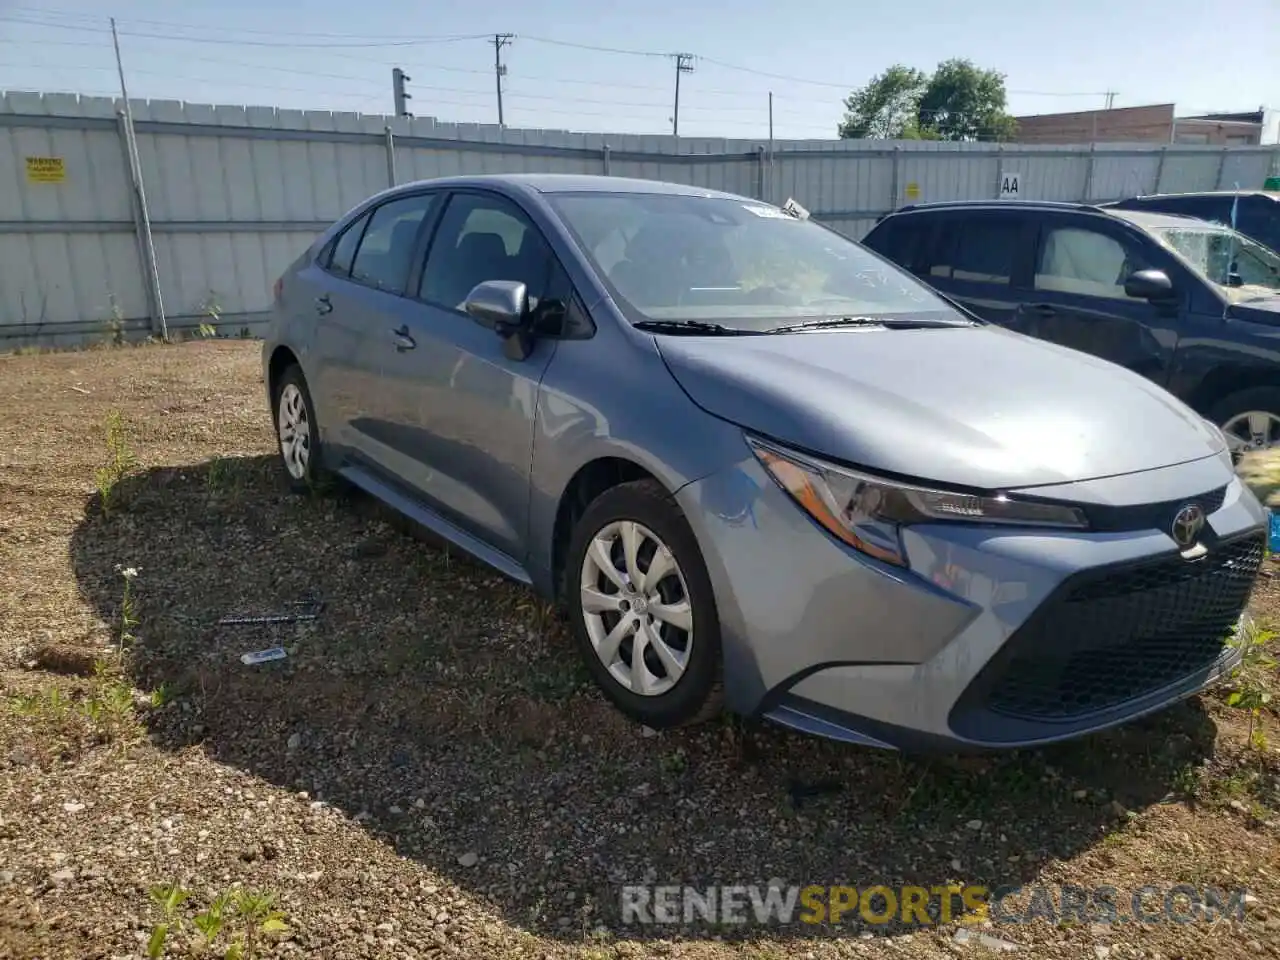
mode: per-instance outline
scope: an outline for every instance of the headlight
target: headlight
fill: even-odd
[[[812,518],[837,538],[869,556],[899,566],[908,566],[899,535],[902,527],[913,523],[953,521],[1052,528],[1085,529],[1089,523],[1080,509],[1062,504],[1012,499],[1004,495],[982,495],[936,490],[872,476],[805,456],[753,438],[747,438],[753,452],[773,478]]]

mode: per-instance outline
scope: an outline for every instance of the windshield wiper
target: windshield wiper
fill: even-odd
[[[644,320],[633,323],[634,328],[649,332],[680,335],[733,336],[757,334],[761,331],[730,327],[718,323],[694,320]]]
[[[913,319],[859,316],[845,316],[805,322],[773,328],[768,333],[788,333],[807,330],[830,329],[848,327],[881,326],[894,329],[942,328],[975,325],[966,320],[953,321],[930,319]]]

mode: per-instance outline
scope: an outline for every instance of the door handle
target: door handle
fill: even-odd
[[[396,348],[397,352],[403,352],[416,348],[416,342],[409,333],[407,326],[402,326],[395,330],[391,331],[392,341]]]
[[[1043,304],[1038,304],[1032,305],[1032,310],[1041,317],[1051,317],[1056,314],[1056,310],[1054,306],[1041,303]]]
[[[315,305],[317,313],[323,316],[329,314],[333,309],[329,294],[324,294],[316,298]]]

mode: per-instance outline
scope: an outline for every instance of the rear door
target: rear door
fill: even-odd
[[[1163,269],[1178,286],[1182,272],[1155,242],[1106,217],[1051,213],[1044,216],[1036,243],[1031,296],[1019,309],[1016,328],[1021,332],[1115,362],[1162,384],[1166,382],[1178,337],[1181,308],[1177,305],[1160,305],[1127,296],[1123,287],[1128,276],[1141,269]]]
[[[403,310],[405,289],[423,231],[439,198],[432,193],[400,194],[371,209],[337,239],[324,272],[314,285],[321,392],[317,415],[341,453],[380,463],[384,462],[386,408],[383,381],[387,352],[393,350],[394,331],[401,323],[397,316]]]
[[[933,220],[933,229],[925,236],[912,261],[913,271],[923,280],[985,320],[1004,326],[1015,325],[1021,300],[1026,296],[1030,273],[1029,248],[1035,234],[1035,212],[1015,209],[992,209],[942,211],[919,219]]]

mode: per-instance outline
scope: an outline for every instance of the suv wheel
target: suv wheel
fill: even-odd
[[[610,700],[629,716],[656,729],[684,725],[709,718],[720,711],[721,634],[709,577],[691,528],[666,491],[655,480],[629,482],[608,490],[591,503],[575,527],[567,561],[566,601],[574,635],[590,674]]]
[[[1241,391],[1226,397],[1214,405],[1209,418],[1222,429],[1232,447],[1233,455],[1237,457],[1249,451],[1267,449],[1280,445],[1280,388],[1270,387],[1258,387]]]

